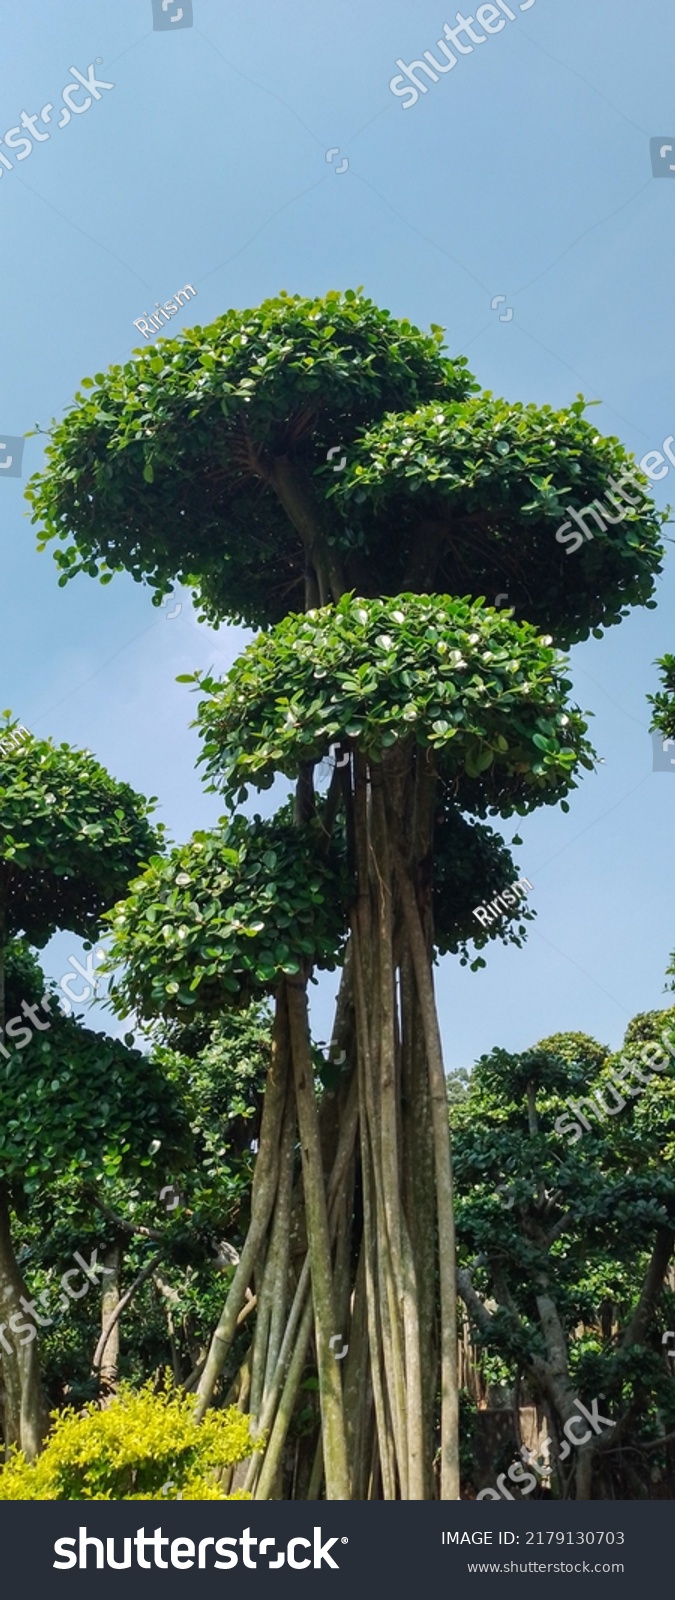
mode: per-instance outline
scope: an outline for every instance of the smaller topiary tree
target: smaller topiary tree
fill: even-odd
[[[146,1021],[189,1022],[279,991],[284,982],[296,980],[304,963],[327,969],[334,968],[345,935],[347,874],[340,850],[329,847],[318,820],[299,831],[288,808],[271,820],[237,818],[210,834],[201,832],[166,858],[153,858],[143,876],[132,883],[129,896],[110,916],[113,928],[112,959],[124,963],[124,975],[112,992],[123,1015],[131,1008]],[[263,1252],[281,1171],[293,1180],[295,1116],[291,1086],[287,1020],[277,1010],[251,1203],[251,1223],[200,1382],[200,1412],[210,1399],[233,1338],[248,1285]],[[340,1380],[329,1342],[335,1331],[326,1261],[324,1255],[315,1265],[321,1334],[317,1359],[328,1411],[340,1409]],[[314,1106],[313,1063],[304,1015],[303,1106],[299,1119],[303,1148],[311,1164],[309,1207],[321,1208],[321,1151]],[[289,1229],[277,1226],[267,1265],[280,1273],[277,1312],[285,1305]],[[303,1350],[310,1334],[306,1325]]]

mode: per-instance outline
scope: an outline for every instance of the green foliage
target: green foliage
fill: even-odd
[[[675,655],[667,654],[657,660],[656,664],[659,668],[662,682],[662,689],[654,695],[648,695],[647,699],[652,707],[651,729],[661,734],[664,740],[675,738]],[[675,952],[672,952],[667,970],[671,980],[670,987],[675,989]]]
[[[468,1094],[471,1074],[464,1067],[449,1071],[446,1075],[446,1087],[449,1108],[461,1104],[465,1101]]]
[[[170,1149],[166,1135],[150,1166],[133,1168],[129,1153],[115,1174],[69,1171],[64,1179],[52,1178],[32,1200],[28,1220],[16,1226],[21,1268],[32,1299],[44,1292],[43,1311],[55,1320],[40,1331],[40,1357],[46,1391],[53,1406],[90,1400],[98,1394],[98,1382],[91,1378],[91,1356],[100,1333],[100,1297],[95,1291],[67,1305],[59,1284],[65,1266],[71,1266],[75,1249],[87,1259],[96,1246],[100,1260],[111,1243],[123,1241],[122,1285],[128,1287],[160,1244],[163,1258],[158,1272],[138,1291],[124,1313],[119,1372],[136,1388],[150,1375],[159,1381],[170,1350],[177,1378],[188,1376],[195,1364],[195,1351],[207,1344],[221,1311],[237,1249],[241,1249],[248,1222],[254,1158],[249,1144],[259,1127],[264,1082],[269,1061],[270,1018],[264,1007],[251,1006],[245,1013],[234,1012],[210,1027],[211,1041],[189,1056],[167,1048],[152,1049],[166,1081],[163,1098],[175,1099],[192,1137],[183,1150]],[[244,1354],[237,1340],[224,1386],[226,1390]],[[173,1332],[168,1341],[167,1312],[171,1315]],[[173,1193],[159,1197],[165,1183]]]
[[[659,666],[663,688],[655,695],[648,695],[647,700],[653,706],[652,729],[657,730],[667,738],[675,737],[675,655],[666,654],[655,663]]]
[[[19,1209],[50,1187],[57,1178],[70,1177],[71,1182],[95,1181],[152,1168],[159,1178],[178,1151],[186,1148],[188,1129],[176,1095],[165,1075],[141,1052],[52,1011],[48,1030],[31,1032],[28,1042],[0,1065],[0,1181],[7,1183]]]
[[[336,606],[288,618],[246,648],[221,686],[207,678],[200,683],[209,698],[199,705],[199,722],[206,737],[203,756],[212,775],[222,776],[226,794],[245,796],[247,781],[267,789],[278,771],[293,778],[305,762],[321,760],[334,740],[358,741],[359,749],[376,761],[403,736],[434,751],[441,777],[454,781],[461,809],[523,813],[540,803],[554,803],[573,788],[576,766],[593,766],[580,712],[567,707],[561,659],[529,624],[516,624],[499,612],[451,598],[405,595],[389,601],[366,601],[347,596]]]
[[[660,1039],[664,1031],[672,1035],[675,1031],[675,1006],[663,1010],[639,1013],[630,1022],[627,1027],[624,1039],[624,1043],[626,1047],[652,1042]]]
[[[33,479],[27,493],[47,538],[73,539],[57,556],[63,583],[81,570],[108,581],[113,571],[124,569],[152,584],[159,602],[176,577],[193,585],[210,620],[240,619],[257,626],[279,620],[289,606],[302,604],[304,549],[268,484],[270,461],[290,455],[302,466],[323,465],[333,444],[348,446],[358,431],[389,411],[434,398],[463,398],[474,386],[463,359],[451,363],[440,354],[441,329],[425,336],[406,320],[397,321],[359,293],[348,291],[310,300],[283,294],[253,310],[230,310],[206,328],[196,327],[171,340],[160,340],[124,364],[85,380],[74,407],[54,429],[44,471]],[[331,533],[339,540],[342,520],[333,512]]]
[[[664,517],[646,497],[643,507],[627,507],[624,520],[603,533],[598,529],[572,560],[554,536],[572,507],[580,509],[609,492],[609,479],[637,466],[615,437],[603,438],[583,418],[584,400],[565,410],[510,403],[483,393],[460,401],[428,405],[408,414],[387,417],[361,438],[350,452],[348,466],[330,492],[359,531],[377,572],[380,592],[401,588],[405,562],[413,558],[421,527],[427,522],[436,556],[433,589],[477,598],[504,590],[516,615],[552,632],[565,645],[587,637],[591,628],[618,623],[632,605],[649,602],[661,561],[660,527]]]
[[[32,738],[0,756],[0,862],[7,936],[23,933],[31,943],[41,946],[61,927],[87,938],[96,937],[103,913],[119,897],[142,862],[160,846],[161,824],[154,830],[147,819],[155,801],[145,801],[126,784],[115,782],[90,753]]]
[[[484,1093],[488,1099],[492,1097],[510,1105],[524,1104],[529,1088],[538,1095],[563,1094],[570,1088],[570,1060],[556,1053],[548,1042],[516,1055],[497,1048],[479,1060],[472,1075],[475,1092]]]
[[[570,558],[554,536],[570,505],[580,508],[610,491],[609,479],[634,463],[615,438],[603,439],[585,419],[582,397],[565,410],[508,403],[479,391],[462,358],[450,360],[442,354],[442,328],[423,333],[352,290],[310,300],[284,293],[253,310],[230,310],[211,324],[153,344],[122,365],[84,380],[72,409],[53,429],[43,472],[33,478],[27,492],[43,538],[67,542],[57,553],[61,584],[82,571],[109,583],[115,571],[126,570],[153,587],[158,604],[177,578],[192,586],[209,621],[227,618],[265,627],[303,604],[307,557],[302,538],[283,508],[278,472],[291,471],[325,543],[341,554],[346,587],[367,595],[439,590],[492,599],[502,589],[519,616],[549,630],[565,645],[621,618],[632,604],[649,604],[661,558],[660,515],[648,501]],[[327,452],[337,447],[347,455],[347,470],[337,478]]]
[[[464,818],[451,800],[452,785],[448,785],[436,818],[433,853],[434,863],[433,892],[434,942],[438,954],[459,953],[462,966],[469,961],[468,944],[480,950],[495,939],[521,947],[526,935],[525,923],[534,919],[535,914],[525,903],[518,909],[517,920],[507,917],[486,927],[473,914],[474,908],[488,902],[518,879],[519,872],[504,841],[488,826]],[[472,971],[486,963],[479,955],[472,961]]]
[[[37,958],[26,942],[18,939],[11,939],[5,949],[5,1011],[8,1018],[20,1012],[23,1000],[30,1004],[38,1004],[45,994],[52,994],[55,1001],[58,997],[53,985],[47,983]]]
[[[0,1467],[0,1500],[205,1500],[241,1498],[222,1494],[215,1475],[243,1460],[262,1444],[250,1440],[248,1419],[235,1408],[225,1411],[210,1410],[199,1427],[194,1420],[194,1398],[169,1391],[156,1395],[148,1383],[136,1394],[127,1389],[102,1411],[90,1404],[81,1416],[69,1410],[57,1417],[42,1454],[31,1465],[19,1454]]]
[[[242,1204],[247,1209],[253,1166],[250,1142],[258,1134],[265,1083],[270,1061],[272,1017],[266,1004],[253,1003],[244,1011],[230,1011],[207,1027],[207,1041],[195,1054],[191,1048],[190,1030],[174,1028],[181,1048],[158,1051],[159,1059],[179,1091],[194,1141],[194,1158],[182,1184],[190,1214],[190,1228],[242,1229],[237,1217]],[[199,1037],[203,1029],[194,1030]]]
[[[595,1071],[599,1071],[609,1054],[609,1048],[595,1041],[591,1036],[578,1032],[566,1032],[549,1036],[539,1042],[537,1049],[562,1058],[567,1064],[570,1083],[584,1082]]]
[[[40,1330],[40,1359],[45,1389],[52,1407],[96,1397],[99,1383],[91,1375],[91,1357],[100,1333],[100,1294],[93,1290],[76,1301],[66,1300],[59,1283],[76,1250],[87,1260],[95,1248],[100,1259],[114,1242],[123,1244],[122,1285],[128,1286],[160,1245],[162,1265],[125,1309],[119,1373],[136,1388],[151,1374],[158,1382],[170,1352],[177,1377],[188,1377],[219,1316],[235,1256],[246,1233],[254,1158],[249,1145],[259,1129],[263,1089],[269,1061],[271,1018],[265,1005],[253,1006],[214,1022],[152,1030],[175,1038],[171,1045],[153,1040],[149,1059],[118,1046],[119,1082],[105,1063],[111,1042],[100,1035],[85,1037],[92,1050],[91,1072],[74,1023],[54,1016],[53,1066],[36,1088],[36,1063],[29,1063],[25,1098],[14,1112],[15,1172],[12,1193],[18,1216],[13,1228],[20,1268],[31,1297],[41,1299],[42,1314],[54,1320]],[[62,1124],[59,1115],[59,1091],[52,1093],[52,1077],[65,1077],[71,1094]],[[13,982],[20,983],[25,961],[18,969],[11,946],[8,963]],[[21,1188],[22,1167],[32,1164],[30,1193]],[[36,965],[36,995],[44,992],[44,980]],[[232,1376],[244,1354],[236,1342]],[[174,1331],[168,1341],[167,1312],[171,1313]],[[6,1095],[0,1098],[0,1112],[5,1120]],[[167,1183],[174,1193],[160,1195]]]
[[[546,1358],[536,1302],[542,1283],[553,1298],[566,1336],[570,1374],[579,1395],[605,1395],[609,1416],[635,1410],[630,1437],[648,1437],[675,1426],[675,1398],[660,1350],[661,1316],[653,1312],[645,1336],[636,1344],[625,1344],[624,1335],[638,1300],[658,1230],[675,1228],[675,1069],[672,1062],[632,1098],[625,1088],[626,1105],[616,1116],[594,1120],[577,1143],[567,1143],[554,1129],[569,1097],[580,1100],[606,1088],[617,1058],[585,1034],[555,1034],[519,1056],[496,1050],[476,1063],[465,1097],[455,1097],[451,1110],[461,1259],[471,1265],[473,1282],[483,1299],[500,1307],[488,1333],[474,1333],[478,1343],[524,1372],[535,1357]],[[628,1028],[622,1061],[638,1057],[638,1046],[658,1039],[675,1014],[666,1012],[637,1017]]]
[[[675,1155],[675,1011],[671,1008],[665,1011],[638,1014],[629,1025],[621,1053],[608,1058],[603,1074],[593,1085],[604,1097],[605,1104],[614,1105],[616,1092],[612,1092],[612,1073],[626,1105],[614,1119],[612,1142],[619,1175],[616,1187],[616,1219],[628,1228],[665,1226],[675,1229],[675,1188],[672,1175]],[[634,1070],[619,1077],[623,1069],[631,1065]]]
[[[122,1015],[133,1009],[146,1020],[161,1017],[189,1023],[192,1014],[207,1015],[273,991],[282,976],[299,973],[301,961],[333,969],[345,934],[345,881],[339,855],[319,848],[323,838],[318,824],[297,830],[286,810],[272,820],[236,818],[209,834],[200,832],[166,859],[154,857],[143,876],[132,884],[129,897],[110,914],[113,935],[110,959],[127,965],[112,994]]]

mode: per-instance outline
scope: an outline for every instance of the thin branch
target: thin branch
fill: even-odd
[[[155,1229],[139,1224],[131,1224],[118,1215],[93,1193],[92,1200],[95,1205],[109,1221],[113,1223],[118,1230],[129,1235],[138,1235],[158,1241],[163,1240],[165,1236],[163,1231]]]
[[[151,1259],[134,1280],[128,1289],[118,1302],[101,1334],[94,1356],[92,1365],[95,1373],[100,1367],[103,1355],[110,1336],[122,1313],[138,1290],[154,1272],[165,1252],[161,1249]]]
[[[622,1337],[621,1347],[625,1349],[631,1345],[643,1342],[645,1333],[657,1299],[662,1288],[675,1243],[675,1234],[672,1229],[658,1228],[652,1254],[637,1305]]]
[[[183,1384],[183,1388],[187,1393],[192,1390],[198,1381],[206,1365],[207,1355],[198,1362]],[[237,1327],[242,1325],[257,1306],[257,1296],[247,1290],[248,1297],[237,1318]]]
[[[572,1221],[572,1211],[567,1211],[558,1221],[552,1229],[545,1235],[545,1248],[548,1250],[567,1229]]]
[[[478,1330],[485,1335],[490,1337],[495,1321],[495,1313],[488,1311],[484,1303],[473,1286],[468,1269],[459,1268],[457,1272],[457,1284],[459,1293]]]
[[[675,1432],[663,1436],[656,1440],[645,1443],[635,1443],[631,1445],[620,1445],[615,1450],[611,1450],[606,1453],[610,1455],[613,1454],[626,1453],[631,1450],[641,1453],[657,1449],[674,1441],[675,1441]]]

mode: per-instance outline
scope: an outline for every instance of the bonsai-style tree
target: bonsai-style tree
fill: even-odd
[[[5,1004],[5,952],[11,939],[20,938],[41,948],[57,930],[68,930],[88,940],[100,933],[102,913],[123,893],[130,878],[156,847],[157,835],[147,820],[152,807],[125,784],[116,783],[90,754],[32,738],[12,747],[5,736],[0,744],[0,1040],[5,1079],[20,1084],[28,1049],[39,1050],[54,1030],[48,1004],[22,996],[15,1013],[8,1016]],[[29,1457],[40,1444],[39,1374],[33,1342],[1,1353],[7,1405],[7,1443],[19,1442]],[[17,1300],[23,1288],[12,1245],[10,1220],[11,1182],[8,1169],[0,1177],[0,1300],[6,1320],[19,1309]],[[3,1121],[2,1138],[12,1145],[9,1124]],[[2,733],[9,734],[15,725],[7,718]]]
[[[451,1110],[458,1196],[459,1284],[477,1344],[505,1361],[515,1383],[522,1378],[547,1419],[548,1447],[526,1476],[521,1462],[501,1482],[507,1497],[532,1492],[538,1479],[545,1478],[560,1498],[648,1497],[654,1472],[662,1475],[671,1467],[675,1403],[661,1336],[672,1300],[667,1279],[675,1241],[675,1184],[670,1157],[675,1122],[675,1012],[638,1016],[628,1028],[621,1061],[591,1039],[579,1034],[556,1035],[517,1057],[498,1049],[480,1059],[471,1076],[468,1095]],[[498,1486],[483,1493],[500,1499]]]
[[[660,557],[658,516],[644,499],[570,558],[555,536],[569,509],[582,507],[633,464],[616,439],[602,439],[584,418],[581,399],[565,411],[509,405],[479,392],[464,363],[444,357],[440,328],[426,336],[352,291],[313,301],[283,295],[253,311],[232,312],[85,382],[73,409],[54,430],[45,469],[29,489],[45,537],[67,541],[57,553],[63,583],[82,569],[107,581],[121,568],[152,584],[158,604],[177,577],[191,585],[206,618],[242,620],[271,631],[248,650],[222,689],[206,680],[201,716],[209,772],[232,796],[283,771],[297,782],[293,839],[315,910],[266,863],[273,895],[256,930],[216,879],[212,913],[193,895],[163,954],[177,968],[162,986],[150,905],[173,908],[180,883],[162,884],[152,869],[116,927],[118,954],[130,964],[129,990],[154,1006],[198,1004],[198,995],[275,988],[275,1041],[252,1210],[250,1251],[244,1250],[200,1385],[202,1408],[208,1403],[232,1337],[248,1274],[280,1270],[266,1243],[275,1226],[292,1116],[298,1119],[309,1256],[297,1285],[288,1282],[288,1340],[268,1361],[265,1323],[258,1344],[265,1371],[258,1424],[273,1427],[255,1493],[270,1493],[312,1329],[324,1424],[310,1487],[325,1477],[326,1495],[422,1498],[435,1492],[432,1463],[440,1443],[440,1495],[459,1494],[451,1172],[442,1059],[432,984],[433,952],[462,946],[468,932],[466,864],[457,869],[457,916],[434,930],[434,873],[440,862],[444,907],[453,913],[453,877],[468,833],[482,894],[495,862],[492,840],[466,818],[527,813],[537,803],[563,801],[579,764],[590,764],[580,716],[566,706],[566,681],[551,645],[570,644],[650,599]],[[337,1107],[327,1092],[317,1109],[306,994],[313,967],[330,960],[344,963],[333,1051],[348,1060]],[[326,929],[320,876],[338,846],[348,889],[330,889],[342,926]],[[325,804],[315,794],[315,768],[333,745],[339,755]],[[263,942],[245,960],[237,920]],[[506,590],[515,620],[484,605]],[[351,1339],[343,1370],[333,1351],[340,1333]],[[249,879],[239,846],[235,883]],[[207,925],[192,939],[196,903]],[[347,457],[345,471],[334,471],[335,446]],[[210,940],[224,913],[234,926]],[[440,1321],[435,1316],[435,1272],[441,1285]]]

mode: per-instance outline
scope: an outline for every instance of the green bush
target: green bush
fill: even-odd
[[[172,1391],[156,1394],[149,1383],[136,1393],[126,1389],[103,1411],[90,1404],[81,1415],[70,1411],[58,1414],[42,1454],[31,1464],[18,1452],[0,1470],[0,1500],[156,1500],[161,1499],[210,1500],[249,1498],[240,1494],[224,1495],[216,1480],[217,1473],[244,1460],[260,1443],[252,1444],[247,1418],[234,1408],[224,1411],[210,1410],[201,1424],[194,1423],[194,1398]]]

